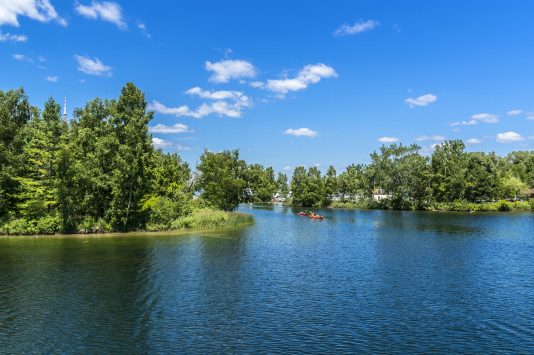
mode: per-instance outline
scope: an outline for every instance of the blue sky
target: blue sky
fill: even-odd
[[[282,1],[169,1],[133,2],[0,0],[0,90],[24,86],[33,104],[41,106],[50,95],[61,102],[68,96],[69,112],[95,97],[115,98],[126,81],[132,81],[144,91],[151,108],[156,112],[152,127],[155,144],[167,151],[177,150],[193,166],[204,148],[215,151],[238,148],[246,160],[289,171],[297,165],[333,165],[340,170],[350,163],[368,162],[370,153],[384,142],[418,143],[427,154],[443,139],[461,138],[468,142],[468,150],[495,151],[500,154],[534,148],[534,2],[528,1]]]

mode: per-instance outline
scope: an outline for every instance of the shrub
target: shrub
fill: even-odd
[[[512,209],[512,207],[510,203],[504,200],[498,202],[498,210],[502,212],[509,211],[513,210]]]

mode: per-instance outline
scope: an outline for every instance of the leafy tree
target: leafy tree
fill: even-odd
[[[146,103],[144,95],[134,84],[128,83],[123,87],[118,101],[113,103],[111,109],[111,122],[113,131],[118,141],[118,146],[113,159],[114,169],[111,176],[111,199],[110,208],[107,212],[109,220],[114,228],[121,230],[140,228],[144,222],[144,216],[140,208],[142,198],[149,190],[150,185],[149,174],[153,148],[151,144],[151,137],[148,131],[148,125],[154,113],[146,111]]]
[[[337,173],[334,167],[330,165],[324,177],[324,188],[325,194],[323,204],[327,206],[331,203],[333,198],[337,195],[339,191],[338,186],[338,182]]]
[[[17,196],[19,192],[19,183],[16,179],[22,166],[22,161],[21,156],[24,143],[23,139],[24,129],[30,120],[32,116],[37,114],[37,110],[32,108],[26,95],[23,89],[4,92],[0,90],[0,220],[7,218],[8,214],[17,212]]]
[[[432,175],[432,187],[434,199],[439,202],[450,202],[465,199],[465,183],[464,179],[466,174],[468,159],[467,153],[465,151],[465,144],[460,140],[451,140],[438,145],[432,155],[431,161]]]
[[[200,157],[200,164],[196,167],[200,175],[197,182],[197,187],[201,192],[201,197],[211,205],[216,208],[227,211],[231,211],[237,208],[245,186],[245,182],[242,177],[245,169],[245,162],[239,159],[239,153],[237,150],[229,151],[225,151],[218,153],[210,152],[206,150]]]
[[[322,179],[320,170],[316,167],[311,167],[308,171],[303,167],[297,167],[294,172],[291,185],[293,203],[296,205],[306,207],[320,207],[323,205],[325,198],[325,191],[323,179]]]
[[[42,217],[56,209],[58,205],[58,190],[59,150],[61,138],[66,130],[66,123],[61,120],[60,105],[51,98],[46,102],[42,118],[36,117],[26,126],[26,139],[22,156],[25,168],[17,179],[20,184],[19,203],[19,209],[26,219],[36,219]]]
[[[279,172],[276,181],[276,192],[283,198],[287,198],[289,194],[289,192],[288,179],[286,174]]]
[[[488,201],[494,199],[498,196],[498,189],[499,177],[497,164],[498,160],[495,154],[475,153],[468,153],[466,175],[463,183],[465,186],[465,199],[472,202],[479,202]]]

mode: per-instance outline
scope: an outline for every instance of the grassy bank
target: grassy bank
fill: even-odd
[[[442,203],[433,203],[422,209],[426,211],[459,212],[490,212],[525,211],[534,211],[534,199],[526,201],[509,201],[503,200],[492,202],[473,203],[465,201],[458,201]],[[335,201],[329,206],[330,208],[349,209],[396,209],[391,206],[385,200],[380,203],[373,201],[372,202],[363,200],[356,202],[345,202]]]
[[[193,210],[189,215],[179,218],[164,224],[147,224],[146,229],[142,229],[131,231],[148,231],[152,232],[163,231],[185,231],[225,229],[242,227],[254,224],[254,219],[252,215],[236,212],[228,212],[206,208]],[[0,235],[47,235],[58,234],[60,231],[60,226],[57,219],[51,218],[44,218],[42,219],[29,221],[22,219],[16,219],[8,222],[0,226]],[[115,232],[109,225],[101,221],[88,221],[76,234],[109,233]]]

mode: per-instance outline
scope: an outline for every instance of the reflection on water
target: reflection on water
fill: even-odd
[[[115,238],[0,238],[0,348],[2,353],[65,353],[288,352],[390,352],[529,353],[534,346],[534,222],[531,214],[457,214],[372,211],[323,210],[326,220],[316,221],[297,216],[288,207],[266,205],[241,207],[256,216],[256,225],[249,228],[220,233],[178,236],[138,236]]]

